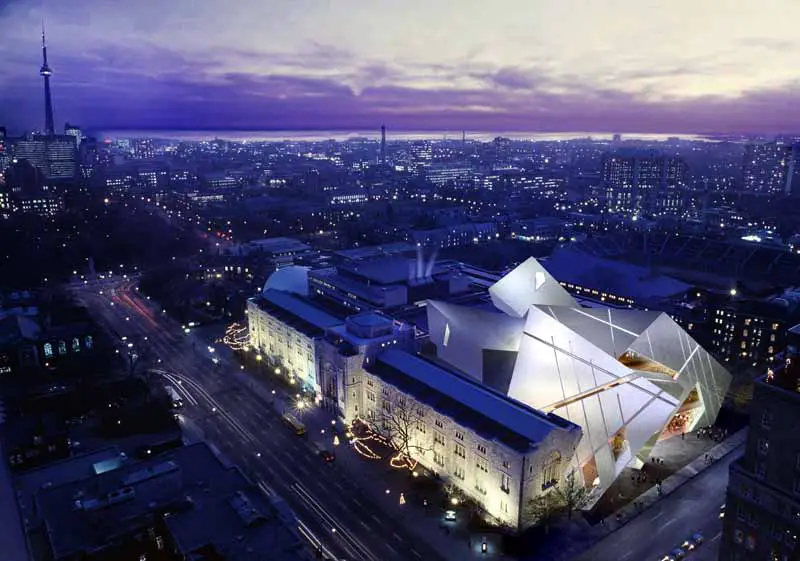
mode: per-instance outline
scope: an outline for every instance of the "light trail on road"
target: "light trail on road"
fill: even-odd
[[[200,415],[194,419],[207,433],[206,438],[238,464],[253,473],[260,489],[267,494],[276,494],[292,507],[300,523],[299,530],[313,546],[324,554],[353,561],[398,561],[412,558],[436,561],[449,557],[442,557],[424,543],[408,536],[408,530],[387,512],[365,497],[360,487],[342,474],[338,467],[323,463],[307,443],[288,431],[271,405],[240,380],[238,372],[226,371],[227,360],[213,366],[205,352],[206,345],[191,346],[180,325],[165,315],[154,313],[138,294],[124,293],[116,295],[117,305],[110,305],[110,291],[99,292],[78,287],[76,291],[82,301],[117,335],[148,336],[148,345],[164,360],[156,370],[185,397],[188,404],[186,417],[191,420],[194,410]],[[393,535],[395,540],[392,546],[385,537]],[[207,415],[215,408],[215,414]]]

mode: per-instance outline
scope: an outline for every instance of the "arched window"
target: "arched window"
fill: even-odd
[[[46,358],[49,358],[53,356],[53,348],[51,343],[47,342],[48,343],[45,343],[43,348],[44,350],[44,354]]]
[[[72,339],[72,351],[75,352],[80,352],[80,339],[76,337]]]
[[[62,340],[58,342],[58,351],[59,355],[63,355],[67,353],[67,349],[66,342]]]
[[[87,350],[92,349],[93,345],[93,339],[91,335],[85,337],[85,347]]]
[[[553,451],[548,459],[545,463],[543,470],[543,483],[546,484],[557,482],[561,475],[561,454],[557,451]]]

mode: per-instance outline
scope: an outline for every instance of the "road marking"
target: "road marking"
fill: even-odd
[[[634,553],[632,552],[634,551],[629,551],[626,553],[621,557],[620,556],[620,560],[623,560],[627,558]]]
[[[403,541],[403,539],[397,533],[393,532],[393,534],[394,538],[398,541]]]
[[[659,518],[665,514],[664,512],[660,512],[656,514],[655,515],[655,516],[650,517],[650,520],[653,521],[657,520]]]
[[[676,517],[672,518],[663,524],[662,527],[663,528],[677,521],[678,519],[679,518]]]
[[[418,558],[422,559],[422,555],[414,549],[410,549],[411,553],[417,557]]]
[[[722,533],[721,531],[713,537],[710,541],[712,542],[715,541],[721,537]]]

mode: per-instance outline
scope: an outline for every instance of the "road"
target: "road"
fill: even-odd
[[[701,532],[705,538],[705,543],[686,557],[686,561],[717,561],[723,521],[719,517],[720,506],[724,503],[728,479],[728,469],[731,462],[740,456],[741,448],[732,452],[660,501],[652,505],[620,529],[612,533],[574,561],[627,561],[658,560],[694,532]]]
[[[147,345],[159,358],[157,371],[183,395],[185,407],[181,410],[187,429],[199,427],[205,440],[219,450],[225,458],[238,465],[268,494],[277,494],[287,502],[299,519],[301,532],[331,558],[368,561],[415,560],[437,561],[444,558],[422,540],[416,538],[398,520],[398,513],[385,511],[373,504],[335,463],[326,464],[306,440],[295,435],[281,420],[274,408],[253,391],[225,361],[214,364],[207,348],[193,343],[180,326],[153,308],[132,289],[133,282],[120,279],[116,281],[75,286],[73,291],[100,323],[118,337],[128,337],[119,343],[123,353],[129,341]]]

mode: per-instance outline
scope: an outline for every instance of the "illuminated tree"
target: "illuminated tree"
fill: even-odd
[[[396,452],[391,461],[392,466],[398,468],[406,468],[412,471],[416,468],[417,462],[413,457],[424,454],[433,448],[427,444],[427,438],[418,438],[424,434],[425,426],[424,414],[421,408],[403,397],[398,396],[394,401],[385,400],[383,406],[378,416],[379,429]]]

